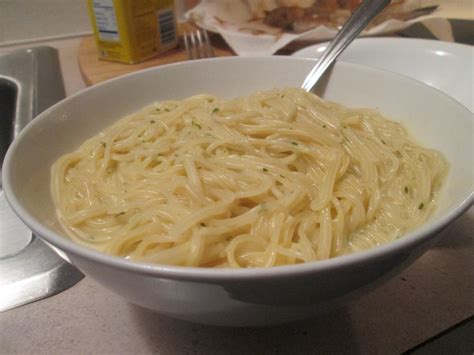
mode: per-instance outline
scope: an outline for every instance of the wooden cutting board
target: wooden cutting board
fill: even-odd
[[[182,40],[180,42],[177,48],[158,55],[141,63],[129,64],[118,63],[109,61],[99,60],[96,44],[93,36],[89,36],[83,38],[80,44],[78,54],[78,61],[81,73],[86,84],[90,86],[115,77],[144,69],[166,64],[188,60]],[[213,44],[215,56],[231,56],[235,54],[232,51],[219,35],[210,35]],[[185,30],[189,30],[191,25],[185,24],[180,24],[179,32],[181,33]]]

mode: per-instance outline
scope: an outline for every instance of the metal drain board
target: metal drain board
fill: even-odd
[[[58,256],[29,230],[16,216],[6,202],[2,188],[0,176],[0,312],[56,294],[78,282],[83,276],[77,269],[63,260]],[[65,97],[65,93],[61,73],[58,54],[55,49],[48,47],[39,47],[30,49],[20,50],[6,54],[0,56],[0,167],[2,166],[5,155],[9,145],[19,131],[38,114]]]

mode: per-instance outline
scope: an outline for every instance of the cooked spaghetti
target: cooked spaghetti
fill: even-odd
[[[401,125],[385,118],[374,110],[349,108],[325,101],[300,89],[275,89],[232,100],[224,100],[208,95],[197,95],[181,101],[160,102],[122,119],[85,143],[75,152],[63,156],[52,166],[52,194],[62,226],[74,241],[109,254],[152,263],[210,267],[265,267],[310,262],[370,248],[394,240],[425,221],[434,208],[437,196],[448,168],[441,153],[417,145]]]

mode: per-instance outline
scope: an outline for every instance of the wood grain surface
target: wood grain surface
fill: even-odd
[[[80,70],[86,85],[90,86],[112,78],[140,70],[166,64],[188,60],[182,39],[182,32],[193,30],[192,26],[188,24],[180,24],[179,32],[180,34],[180,39],[178,47],[169,51],[163,53],[140,63],[130,64],[125,64],[116,62],[101,60],[98,57],[98,53],[95,41],[93,36],[84,37],[81,41],[78,53],[78,61]],[[210,34],[211,41],[213,45],[215,57],[235,55],[230,48],[225,43],[220,36],[214,34]]]

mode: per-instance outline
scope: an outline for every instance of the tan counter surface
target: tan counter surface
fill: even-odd
[[[441,241],[412,265],[383,285],[359,298],[308,321],[282,326],[266,328],[221,328],[197,325],[171,319],[130,304],[87,277],[71,288],[55,296],[18,308],[0,314],[0,354],[149,354],[309,354],[313,353],[394,354],[403,352],[449,328],[474,314],[474,208],[472,208],[445,231]],[[79,39],[73,39],[48,43],[60,49],[63,73],[69,95],[84,87],[76,61]]]

